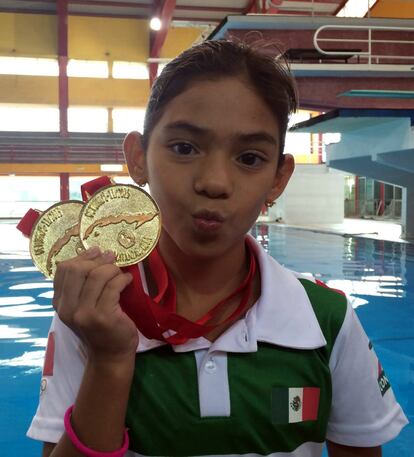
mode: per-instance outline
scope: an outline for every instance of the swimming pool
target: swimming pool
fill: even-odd
[[[333,287],[342,289],[352,297],[354,307],[376,349],[398,399],[410,421],[414,420],[414,245],[381,241],[355,237],[345,237],[258,223],[251,232],[279,262],[296,271],[312,273]],[[51,301],[53,284],[34,268],[25,250],[14,251],[7,247],[4,236],[0,243],[0,401],[2,413],[0,417],[0,455],[32,457],[41,455],[41,445],[24,437],[37,404],[43,354],[52,313]],[[384,446],[383,457],[414,457],[414,425],[410,423],[397,439]],[[16,229],[10,224],[10,233]]]

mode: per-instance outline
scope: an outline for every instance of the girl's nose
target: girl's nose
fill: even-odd
[[[224,154],[217,151],[217,153],[208,154],[205,159],[199,162],[196,173],[194,177],[194,187],[196,192],[212,198],[227,198],[231,195],[233,188],[233,182],[231,170],[231,163],[223,157]]]

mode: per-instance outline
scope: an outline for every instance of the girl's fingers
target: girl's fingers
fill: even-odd
[[[62,293],[63,286],[65,275],[65,271],[66,271],[64,266],[65,262],[58,262],[54,278],[54,288],[53,305],[55,309],[60,298]],[[99,256],[101,252],[99,248],[95,246],[81,253],[77,258],[80,259],[91,260]],[[70,259],[71,262],[75,259]]]
[[[97,302],[97,309],[103,313],[113,311],[114,305],[118,307],[121,292],[129,285],[133,278],[130,273],[126,273],[120,272],[120,273],[109,281],[108,281],[101,294]]]
[[[115,356],[130,354],[136,350],[138,336],[135,324],[122,311],[119,304],[120,292],[132,281],[132,275],[123,273],[120,268],[113,264],[115,257],[113,253],[107,252],[96,256],[86,254],[59,264],[56,276],[57,292],[54,305],[61,320],[78,335],[88,348],[88,354],[98,358],[110,351]]]
[[[60,278],[61,288],[59,297],[56,301],[55,305],[60,317],[68,318],[79,305],[79,300],[82,289],[88,276],[93,270],[101,265],[113,263],[115,256],[109,252],[90,259],[86,256],[81,256],[61,263],[58,266],[62,271]]]
[[[103,264],[92,270],[85,281],[79,297],[80,305],[87,307],[95,307],[97,302],[103,291],[107,283],[121,273],[120,268],[112,264]]]

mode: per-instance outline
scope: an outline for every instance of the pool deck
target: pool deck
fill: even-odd
[[[341,224],[320,224],[298,225],[292,225],[276,222],[270,222],[265,219],[261,219],[262,222],[267,222],[279,226],[313,231],[321,233],[329,233],[344,236],[359,236],[367,238],[404,243],[408,243],[408,241],[401,239],[401,234],[402,228],[400,224],[394,221],[383,221],[367,219],[357,219],[346,218]]]

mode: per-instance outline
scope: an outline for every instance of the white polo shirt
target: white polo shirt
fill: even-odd
[[[149,340],[142,335],[137,349],[136,366],[126,419],[131,441],[128,456],[146,455],[157,456],[243,456],[320,457],[325,439],[349,446],[378,446],[394,438],[408,422],[395,398],[387,378],[352,308],[344,297],[282,267],[255,242],[254,246],[261,274],[261,296],[244,318],[237,321],[213,343],[201,337],[173,347],[155,340]],[[50,330],[53,340],[53,371],[49,367],[42,380],[39,406],[28,432],[29,437],[46,442],[58,442],[64,430],[63,419],[65,411],[75,400],[82,379],[86,356],[82,343],[55,315]]]

